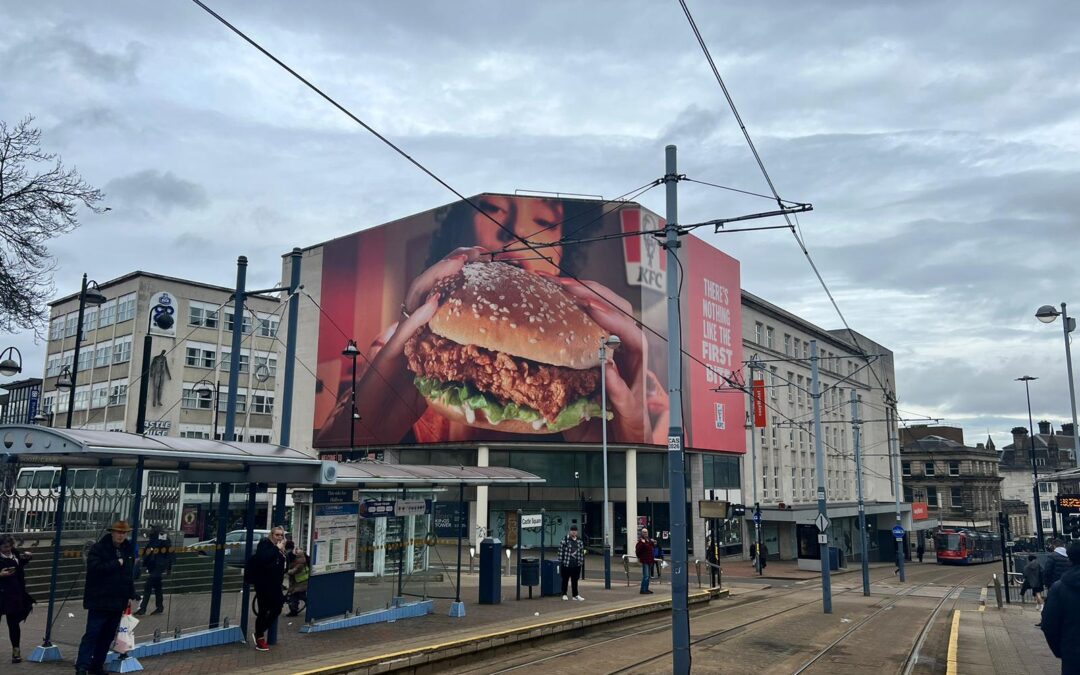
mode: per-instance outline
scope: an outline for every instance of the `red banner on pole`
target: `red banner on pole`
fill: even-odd
[[[754,425],[757,428],[763,428],[767,426],[765,392],[765,381],[762,379],[753,380],[753,403]]]

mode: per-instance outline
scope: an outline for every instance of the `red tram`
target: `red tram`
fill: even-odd
[[[937,563],[942,564],[959,564],[964,565],[999,561],[1001,557],[1001,539],[999,533],[966,529],[942,529],[934,534],[936,546]]]

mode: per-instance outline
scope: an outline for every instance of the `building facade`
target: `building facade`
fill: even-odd
[[[855,332],[826,330],[743,290],[743,343],[747,360],[757,359],[762,367],[755,376],[765,382],[766,426],[751,430],[755,437],[747,440],[753,451],[744,458],[742,484],[748,488],[740,495],[748,504],[761,503],[762,537],[769,555],[783,559],[811,560],[820,553],[817,541],[817,482],[813,416],[811,340],[818,344],[820,393],[825,471],[824,483],[830,516],[830,546],[840,548],[847,560],[861,557],[855,473],[853,421],[851,396],[854,391],[860,417],[863,495],[867,517],[869,557],[874,560],[892,556],[891,528],[897,523],[893,465],[889,455],[889,439],[895,437],[895,421],[890,425],[886,418],[886,393],[895,381],[892,352]],[[910,504],[901,504],[902,524],[910,530]],[[747,540],[754,536],[748,527]]]
[[[146,408],[146,434],[194,438],[223,436],[234,316],[231,303],[232,289],[145,272],[136,271],[97,286],[106,299],[100,306],[85,306],[71,428],[135,432],[144,337],[151,334],[152,356]],[[272,443],[277,436],[276,383],[279,359],[277,334],[284,304],[270,296],[249,296],[246,301],[241,352],[236,429],[238,440]],[[79,293],[58,299],[51,304],[48,341],[40,408],[50,426],[66,425],[70,391],[57,389],[57,382],[72,371],[78,319]]]
[[[1036,476],[1049,474],[1077,467],[1075,439],[1071,424],[1063,424],[1060,432],[1056,433],[1050,421],[1040,421],[1034,440],[1030,439],[1027,427],[1016,427],[1012,429],[1013,443],[1002,448],[998,470],[1003,479],[1001,491],[1004,499],[1021,501],[1026,504],[1028,509],[1027,530],[1013,532],[1014,536],[1031,537],[1037,535],[1033,485],[1037,485],[1044,537],[1050,537],[1060,526],[1060,520],[1055,517],[1052,509],[1060,488],[1059,483],[1052,481],[1037,481]]]
[[[42,380],[38,378],[29,378],[11,382],[0,385],[7,392],[5,396],[6,402],[0,410],[0,424],[32,424],[40,409],[40,399],[42,391]]]
[[[1001,484],[1003,479],[998,473],[998,455],[991,439],[972,448],[964,443],[962,428],[916,425],[901,430],[901,470],[905,502],[926,502],[930,517],[935,518],[942,527],[970,527],[978,529],[997,529],[997,514],[1002,510]]]

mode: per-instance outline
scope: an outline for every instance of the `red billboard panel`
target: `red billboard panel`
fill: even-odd
[[[754,428],[763,428],[767,426],[767,419],[765,393],[765,380],[753,380],[752,390],[753,392],[753,406]]]
[[[924,502],[912,502],[912,520],[925,520],[929,518],[928,507],[928,503]]]
[[[321,447],[504,441],[599,443],[602,417],[606,412],[611,443],[664,445],[669,421],[664,252],[652,235],[618,238],[619,233],[653,230],[664,225],[659,216],[632,204],[487,194],[472,198],[479,210],[462,201],[323,244],[314,446]],[[709,391],[741,360],[738,262],[690,236],[684,249],[684,338],[686,351],[710,366],[687,362],[683,396],[688,420],[706,414],[703,424],[687,424],[687,447],[743,452],[741,397]],[[361,352],[356,361],[356,422],[352,405],[353,362],[341,353],[348,339],[355,339]],[[607,350],[606,368],[600,368],[600,347],[613,334],[621,344]],[[606,372],[607,400],[601,401],[601,372]],[[525,247],[517,237],[526,238],[535,248]]]

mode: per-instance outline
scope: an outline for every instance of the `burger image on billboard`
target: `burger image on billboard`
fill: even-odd
[[[460,273],[440,280],[432,290],[440,306],[429,322],[409,339],[404,349],[409,369],[415,374],[415,385],[430,406],[449,419],[472,427],[524,434],[554,434],[601,416],[599,347],[608,334],[580,308],[577,301],[559,284],[543,276],[503,262],[474,262],[464,265]]]

